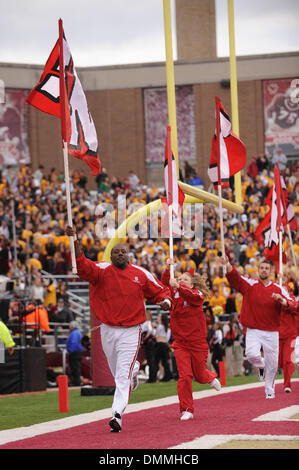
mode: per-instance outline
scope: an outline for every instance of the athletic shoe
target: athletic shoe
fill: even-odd
[[[259,368],[258,371],[258,377],[260,381],[264,381],[265,377],[265,373],[264,368]]]
[[[133,375],[131,381],[131,391],[134,392],[138,387],[139,383],[138,374],[140,366],[139,360],[134,363],[138,365],[138,369]],[[134,368],[135,370],[135,365]]]
[[[266,399],[274,399],[275,398],[275,394],[273,392],[272,394],[268,394],[266,395]]]
[[[181,420],[183,421],[193,419],[193,414],[187,411],[183,411],[183,412],[180,419]]]
[[[111,432],[120,432],[121,430],[121,418],[120,414],[116,413],[115,413],[113,418],[110,420],[109,424],[111,428]]]
[[[289,387],[285,387],[284,390],[284,392],[289,393],[291,393],[291,388]]]
[[[211,387],[213,387],[215,390],[220,391],[221,389],[221,384],[217,378],[214,378],[212,382],[210,383]]]

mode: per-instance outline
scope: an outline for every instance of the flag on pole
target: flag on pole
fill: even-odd
[[[289,200],[289,196],[283,176],[280,176],[281,182],[281,188],[282,194],[281,192],[282,208],[282,222],[285,227],[288,223],[291,231],[296,231],[299,229],[296,218],[296,216],[293,205]],[[265,204],[271,207],[272,201],[273,185],[269,190],[265,200]]]
[[[219,184],[223,188],[229,187],[229,178],[243,169],[246,163],[246,149],[242,141],[234,134],[229,116],[223,107],[219,98],[215,96],[216,110],[216,129],[212,141],[212,145],[210,163],[208,170],[208,175],[215,188],[217,188]]]
[[[261,223],[257,228],[254,235],[255,239],[264,245],[264,257],[273,261],[275,265],[275,269],[278,274],[279,270],[279,232],[283,230],[283,222],[285,210],[282,201],[282,192],[279,168],[278,167],[274,169],[274,183],[272,190],[271,208]],[[286,264],[286,257],[283,253],[282,261]]]
[[[172,150],[171,143],[171,127],[167,125],[167,131],[165,147],[164,168],[164,174],[166,197],[160,198],[166,213],[168,210],[169,206],[172,206],[172,211],[174,215],[174,225],[173,225],[175,234],[181,233],[182,225],[180,214],[181,208],[183,204],[185,196],[178,184],[177,172],[176,163]],[[162,231],[164,232],[165,227],[162,222]],[[165,221],[168,220],[165,216]]]
[[[70,49],[65,37],[63,29],[62,20],[59,20],[59,37],[47,61],[43,72],[38,83],[27,97],[27,102],[31,105],[44,112],[61,118],[61,128],[62,140],[68,144],[68,153],[87,163],[92,171],[91,174],[95,176],[100,173],[101,168],[98,151],[98,143],[96,131],[91,115],[89,111],[85,95],[81,84],[76,72]]]

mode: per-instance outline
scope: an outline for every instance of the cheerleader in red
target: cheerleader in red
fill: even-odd
[[[161,280],[166,286],[170,286],[172,301],[172,307],[170,313],[170,327],[174,341],[172,344],[175,354],[176,363],[179,375],[177,387],[181,416],[181,420],[185,421],[193,418],[194,408],[192,390],[192,377],[198,382],[203,384],[208,383],[214,388],[219,391],[221,387],[220,383],[217,379],[217,374],[208,370],[207,365],[208,350],[206,321],[202,306],[204,299],[204,294],[208,294],[208,289],[205,283],[199,274],[192,277],[188,272],[183,273],[178,279],[170,279],[169,265],[171,264],[171,260],[167,260],[168,267],[163,274]]]
[[[290,313],[282,307],[281,312],[279,331],[279,367],[283,369],[284,383],[284,390],[287,394],[291,392],[291,380],[294,370],[295,364],[294,358],[294,354],[297,332],[297,321],[298,309]],[[290,291],[289,293],[293,300],[296,301],[296,299]]]

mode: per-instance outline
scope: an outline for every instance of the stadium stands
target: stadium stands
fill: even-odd
[[[58,299],[63,298],[75,318],[80,320],[84,335],[88,332],[89,322],[88,286],[72,275],[69,256],[69,239],[64,233],[67,222],[64,176],[52,169],[49,175],[43,173],[41,178],[37,179],[31,166],[23,164],[19,167],[4,169],[0,173],[0,274],[5,280],[10,279],[9,290],[2,289],[0,301],[3,305],[9,303],[9,308],[3,309],[4,321],[12,324],[31,301],[39,296],[49,314],[57,308]],[[101,261],[107,244],[117,225],[113,226],[120,210],[119,201],[126,201],[127,215],[134,204],[147,204],[164,195],[164,188],[150,187],[139,180],[133,190],[128,177],[121,181],[114,175],[107,175],[104,182],[97,191],[88,191],[87,177],[74,170],[71,174],[71,192],[73,219],[86,254],[91,259]],[[273,183],[272,161],[265,156],[262,167],[253,167],[257,159],[253,160],[242,175],[242,194],[244,213],[241,217],[224,210],[225,243],[226,254],[241,273],[252,278],[256,277],[257,265],[263,254],[263,246],[253,238],[255,230],[270,208],[265,203],[265,199]],[[220,249],[220,234],[217,207],[204,203],[202,224],[203,234],[201,246],[192,247],[190,240],[176,238],[174,242],[175,272],[181,272],[186,270],[197,271],[206,276],[211,288],[212,296],[205,304],[207,321],[210,325],[216,320],[224,323],[240,312],[242,297],[230,288],[217,259]],[[151,219],[141,237],[141,226],[123,240],[129,245],[130,261],[146,268],[160,278],[169,254],[168,238],[148,237]],[[299,213],[299,164],[289,164],[284,173],[285,182],[297,217]],[[293,264],[290,240],[285,233],[283,247],[287,260],[285,267],[285,281],[297,296],[296,268]],[[57,325],[50,322],[51,333],[55,340],[43,339],[43,344],[49,351],[58,350],[63,340],[63,327],[59,326],[62,333],[57,336]],[[292,231],[294,250],[298,260],[299,250],[298,232]],[[224,197],[233,201],[233,193],[231,188],[224,192]],[[98,238],[96,227],[100,221],[104,237]],[[155,307],[148,305],[154,320],[158,311]],[[15,334],[20,334],[16,328]]]

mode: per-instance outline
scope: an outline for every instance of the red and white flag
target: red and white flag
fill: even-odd
[[[219,98],[215,96],[216,110],[216,130],[212,140],[212,145],[210,163],[208,170],[208,175],[216,189],[220,183],[222,188],[226,188],[229,187],[229,178],[243,169],[246,163],[246,149],[242,141],[233,133],[230,119],[227,113],[223,107]]]
[[[167,132],[165,148],[164,171],[164,178],[165,182],[166,196],[161,199],[166,214],[170,205],[172,206],[172,211],[174,215],[174,224],[173,222],[174,233],[178,234],[181,230],[182,226],[181,217],[181,208],[183,204],[185,196],[178,184],[177,172],[176,163],[172,150],[171,145],[171,127],[167,125]],[[164,225],[162,221],[162,231],[163,233],[166,225],[168,227],[167,217],[165,217],[165,225]]]
[[[88,107],[85,95],[81,84],[76,72],[70,49],[66,40],[63,29],[62,20],[59,20],[59,37],[47,61],[43,72],[38,83],[31,92],[27,98],[27,102],[31,105],[44,112],[61,118],[61,131],[63,142],[67,142],[68,146],[68,153],[87,163],[91,169],[91,175],[99,175],[101,168],[98,151],[98,143],[96,130],[91,116]]]
[[[289,223],[290,231],[297,231],[299,228],[297,223],[295,211],[293,206],[289,199],[289,196],[283,176],[281,174],[280,178],[281,182],[281,188],[282,194],[281,192],[282,208],[282,222],[285,227]],[[270,208],[272,204],[273,185],[268,192],[267,196],[264,201]]]
[[[285,217],[285,210],[282,198],[281,178],[279,168],[278,166],[274,170],[274,184],[272,188],[271,209],[256,230],[254,235],[255,239],[264,245],[264,257],[273,261],[275,265],[275,269],[278,274],[279,270],[279,232],[284,230],[284,225],[283,220]],[[284,253],[282,259],[284,264],[286,262],[286,257]]]

